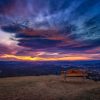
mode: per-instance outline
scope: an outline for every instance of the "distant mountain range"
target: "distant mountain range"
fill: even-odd
[[[60,71],[65,68],[67,69],[68,67],[73,68],[73,67],[80,68],[84,68],[90,70],[95,70],[100,71],[100,60],[94,60],[92,61],[39,61],[35,62],[23,61],[0,61],[0,77],[7,77],[20,76],[24,76],[39,75],[43,75],[56,74],[60,74]]]

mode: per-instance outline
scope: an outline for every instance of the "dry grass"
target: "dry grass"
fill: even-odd
[[[31,76],[29,77],[21,77],[5,78],[1,78],[0,81],[0,100],[100,100],[100,82],[94,82],[89,80],[85,80],[80,78],[68,78],[65,82],[60,78],[62,77],[56,76]]]

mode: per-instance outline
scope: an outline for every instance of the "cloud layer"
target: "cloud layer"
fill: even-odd
[[[99,12],[100,6],[100,1],[98,0],[47,0],[0,0],[0,34],[3,34],[3,39],[1,36],[0,39],[4,41],[4,40],[7,42],[0,42],[0,48],[3,48],[0,50],[0,54],[7,54],[17,56],[37,56],[41,57],[38,55],[38,51],[39,53],[46,52],[41,56],[46,58],[51,57],[50,55],[45,55],[49,53],[50,53],[54,56],[52,56],[52,58],[59,57],[59,59],[63,57],[63,58],[67,55],[71,57],[73,53],[73,57],[78,57],[82,55],[85,55],[86,59],[95,59],[93,60],[99,59],[100,52],[100,10]],[[58,52],[59,56],[58,55],[54,55],[53,54],[57,54]],[[9,47],[11,47],[11,50],[9,50]],[[4,49],[7,48],[6,50]],[[7,52],[10,51],[9,53]],[[64,59],[67,60],[69,59]]]

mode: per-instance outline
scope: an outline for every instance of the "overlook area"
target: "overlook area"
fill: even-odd
[[[80,78],[72,78],[68,77],[65,82],[62,77],[58,76],[49,75],[47,76],[35,76],[21,77],[5,78],[1,78],[0,81],[0,100],[70,100],[100,100],[100,94],[99,96],[100,90],[100,82],[95,82],[91,80],[88,80]]]

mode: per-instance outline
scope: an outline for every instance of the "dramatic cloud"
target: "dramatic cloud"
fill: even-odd
[[[12,47],[11,52],[15,51],[14,52],[12,58],[17,58],[21,56],[28,56],[32,55],[33,56],[38,57],[38,53],[36,52],[46,52],[42,54],[45,59],[46,56],[49,60],[52,60],[48,58],[49,57],[53,56],[52,59],[61,60],[68,60],[67,58],[63,58],[66,56],[64,55],[70,55],[70,57],[79,57],[79,59],[75,58],[77,60],[82,60],[81,55],[82,54],[86,56],[84,58],[82,55],[83,59],[100,59],[99,56],[100,52],[100,0],[48,0],[0,0],[0,33],[1,37],[0,38],[1,40],[0,44],[1,44],[7,47]],[[8,54],[8,51],[4,50],[4,54]],[[48,52],[52,54],[48,56],[48,57],[47,56]],[[61,56],[55,55],[54,56],[53,54],[57,54],[57,53]],[[9,56],[3,56],[6,57],[11,57]],[[2,49],[1,52],[3,52]]]

